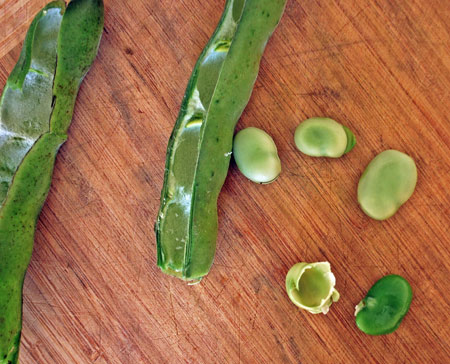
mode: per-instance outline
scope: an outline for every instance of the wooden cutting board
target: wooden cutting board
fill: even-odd
[[[211,272],[199,285],[191,286],[162,274],[156,266],[156,251],[153,227],[162,186],[166,147],[192,67],[216,25],[225,1],[177,0],[107,0],[105,30],[97,60],[81,87],[69,137],[58,157],[51,191],[38,223],[34,253],[24,286],[24,319],[21,364],[121,364],[128,363],[193,364],[284,363],[313,364],[344,363],[450,363],[449,333],[450,133],[450,13],[447,0],[373,1],[351,1],[289,0],[283,20],[268,45],[252,97],[237,127],[257,126],[271,134],[277,144],[283,171],[277,182],[258,186],[242,176],[233,162],[219,200],[220,227],[216,260]],[[358,207],[355,190],[362,171],[376,154],[393,147],[414,157],[419,171],[418,185],[410,201],[392,218],[381,223],[369,218]],[[395,333],[379,337],[366,336],[355,327],[353,309],[375,281],[389,272],[407,277],[415,294],[409,314]],[[287,297],[284,286],[285,273],[296,262],[330,261],[342,299],[325,315],[311,315],[296,308]],[[300,121],[311,116],[329,116],[352,128],[359,142],[353,151],[339,160],[310,158],[296,151],[292,134]],[[28,24],[45,0],[2,0],[0,7],[0,85],[4,84],[17,59]]]

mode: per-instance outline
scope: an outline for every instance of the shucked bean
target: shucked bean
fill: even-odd
[[[404,153],[394,150],[386,150],[375,157],[366,168],[360,179],[358,186],[358,201],[363,211],[369,216],[377,220],[383,220],[388,218],[395,214],[398,209],[410,198],[414,191],[417,180],[417,170],[413,159]]]
[[[218,226],[217,211],[217,199],[227,174],[231,156],[234,128],[249,99],[258,73],[260,60],[268,39],[276,27],[284,10],[286,0],[227,0],[223,15],[215,32],[200,56],[190,79],[177,121],[168,144],[164,182],[161,198],[161,203],[155,227],[157,244],[158,264],[163,272],[191,282],[197,281],[207,274],[214,259]]]
[[[366,296],[355,308],[356,323],[359,329],[369,335],[379,335],[391,333],[397,329],[409,309],[412,298],[412,289],[408,282],[402,277],[398,275],[387,275],[376,282],[368,292]]]
[[[275,180],[279,175],[281,171],[281,163],[277,153],[277,148],[271,136],[262,130],[254,127],[249,127],[238,132],[234,138],[233,151],[233,156],[240,171],[249,179],[258,183],[269,183]]]
[[[22,321],[22,290],[24,278],[32,253],[36,221],[49,191],[56,155],[59,148],[66,140],[78,89],[96,55],[103,28],[103,2],[99,0],[72,0],[67,7],[63,1],[54,1],[41,10],[30,25],[18,63],[7,80],[0,103],[0,363],[15,364],[18,358]]]
[[[305,120],[296,128],[294,137],[297,148],[305,154],[315,157],[326,157],[337,158],[353,149],[356,143],[356,139],[353,133],[346,127],[329,118],[317,117]]]

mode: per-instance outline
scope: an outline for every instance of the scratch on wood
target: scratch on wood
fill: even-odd
[[[172,283],[173,282],[169,281],[169,289],[170,303],[171,307],[172,319],[174,323],[176,331],[176,336],[178,337],[179,335],[178,326],[176,318],[175,313],[173,302],[173,298]]]

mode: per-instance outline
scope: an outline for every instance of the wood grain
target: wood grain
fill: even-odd
[[[36,13],[49,1],[45,0],[0,0],[0,57],[2,57],[23,41],[26,32],[29,24]]]
[[[156,266],[156,250],[153,229],[162,184],[166,146],[192,67],[220,17],[224,1],[176,0],[106,1],[105,31],[97,60],[81,87],[68,142],[63,146],[57,161],[51,193],[38,223],[34,253],[24,287],[24,323],[21,364],[148,363],[174,364],[249,363],[449,363],[449,275],[450,95],[450,17],[447,0],[376,1],[290,0],[283,19],[267,48],[254,92],[237,128],[257,126],[272,134],[277,145],[284,170],[276,183],[260,187],[242,177],[233,163],[219,201],[220,227],[216,260],[210,273],[201,284],[192,287],[162,274]],[[414,194],[395,216],[384,222],[373,221],[360,211],[356,198],[357,181],[365,167],[376,154],[391,147],[406,152],[416,160],[420,177]],[[368,337],[356,329],[353,314],[355,305],[378,278],[391,272],[405,276],[415,290],[411,310],[396,333],[380,337]],[[283,285],[286,272],[295,262],[330,260],[342,298],[325,317],[299,311],[288,299]],[[347,125],[356,133],[358,144],[352,152],[338,160],[314,159],[296,152],[292,134],[299,121],[317,115],[329,116]],[[29,21],[44,1],[36,0],[21,1],[5,0],[0,7],[0,85],[4,83],[17,60]]]

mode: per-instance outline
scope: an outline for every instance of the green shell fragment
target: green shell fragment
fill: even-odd
[[[281,171],[281,163],[277,153],[277,148],[271,136],[262,130],[254,127],[249,127],[238,132],[234,138],[233,151],[234,158],[239,169],[247,178],[257,183],[270,183],[277,179]]]
[[[61,145],[65,142],[79,85],[95,57],[103,28],[103,3],[99,0],[74,0],[66,7],[64,1],[56,1],[49,4],[38,13],[29,28],[19,60],[7,81],[0,102],[0,364],[15,364],[18,360],[22,321],[22,290],[24,278],[32,252],[36,222],[49,190],[56,155]],[[66,49],[71,49],[74,53],[70,54]],[[70,82],[66,82],[69,74]],[[70,73],[65,71],[70,68]]]
[[[197,281],[208,273],[213,261],[215,253],[218,223],[217,218],[217,199],[227,174],[231,156],[234,128],[249,99],[258,73],[260,60],[268,39],[278,24],[284,9],[286,0],[227,0],[222,17],[213,35],[200,56],[192,73],[180,111],[168,145],[164,182],[161,197],[161,203],[155,226],[157,245],[158,265],[164,273],[189,281]]]
[[[316,314],[322,313],[326,314],[333,302],[337,302],[340,296],[335,287],[336,282],[335,277],[328,262],[308,263],[301,262],[294,265],[287,274],[286,279],[286,289],[289,297],[295,305],[311,313]]]
[[[358,201],[363,211],[369,216],[377,220],[384,220],[394,215],[401,206],[410,198],[414,191],[417,181],[417,169],[414,160],[404,153],[394,150],[387,150],[376,156],[369,164],[366,168],[359,181],[357,193],[358,197]]]
[[[356,323],[359,329],[369,335],[379,335],[391,333],[397,329],[408,311],[412,300],[412,290],[410,284],[402,277],[398,275],[387,275],[376,282],[369,291],[366,296],[355,308]]]
[[[329,118],[316,117],[305,120],[296,128],[294,137],[296,146],[303,153],[315,157],[323,157],[338,158],[352,150],[356,143],[356,139],[351,130],[344,126]]]

